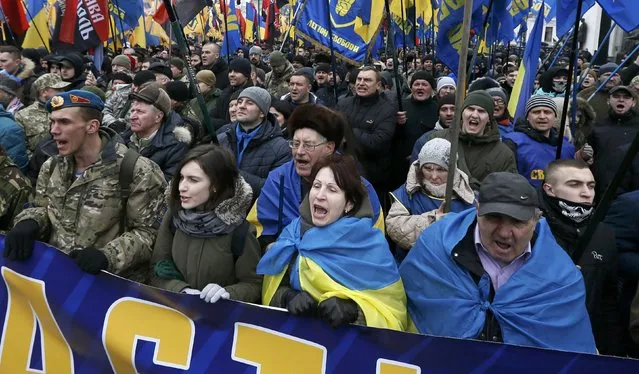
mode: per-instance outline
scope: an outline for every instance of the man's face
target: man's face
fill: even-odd
[[[297,173],[303,178],[309,178],[315,164],[320,160],[333,153],[335,146],[331,141],[327,143],[325,138],[320,135],[317,131],[307,128],[302,128],[295,131],[293,138],[293,142],[292,155]],[[318,145],[317,148],[313,146]]]
[[[159,57],[163,59],[167,59],[169,55],[168,52],[169,51],[164,50],[159,53]]]
[[[296,75],[291,77],[289,83],[289,93],[290,91],[292,101],[299,103],[305,102],[308,99],[308,95],[311,89],[311,85],[305,77]]]
[[[293,65],[294,69],[297,70],[298,70],[304,67],[304,65],[299,62],[294,62]]]
[[[452,123],[454,119],[455,113],[455,105],[453,104],[445,104],[440,107],[439,112],[439,117],[440,125],[441,125],[446,128],[449,128]]]
[[[516,70],[512,71],[506,75],[506,84],[511,87],[513,86],[516,80],[518,73],[518,72],[519,71]]]
[[[356,79],[355,86],[356,94],[361,97],[368,97],[373,95],[378,92],[379,89],[381,89],[381,82],[377,81],[376,73],[373,71],[360,71]]]
[[[550,196],[566,200],[571,202],[592,205],[595,197],[595,179],[590,169],[586,168],[563,167],[560,172],[554,173],[551,179],[546,181],[543,186],[545,193]]]
[[[505,111],[506,107],[506,104],[501,98],[497,97],[493,97],[494,105],[494,111],[493,116],[496,118],[503,115]]]
[[[482,244],[492,258],[497,260],[504,264],[508,264],[524,253],[530,243],[533,235],[535,226],[538,220],[535,217],[528,221],[520,221],[508,216],[500,214],[488,214],[483,216],[478,216],[478,223],[481,241]]]
[[[527,116],[527,118],[533,128],[534,129],[540,132],[545,133],[551,130],[555,124],[556,116],[555,112],[551,108],[540,106],[542,107],[536,107],[530,110]]]
[[[219,57],[219,52],[216,46],[212,44],[203,45],[201,57],[203,65],[211,65],[217,62],[217,61]]]
[[[163,85],[167,83],[172,80],[170,78],[163,74],[157,73],[155,73],[156,81],[157,82]]]
[[[275,74],[279,76],[281,76],[284,72],[286,70],[286,66],[287,65],[284,64],[280,65],[272,66],[272,69]]]
[[[302,48],[298,48],[297,53],[298,56],[305,56],[305,54],[306,54],[304,49]]]
[[[456,89],[455,87],[451,85],[449,85],[442,87],[439,91],[439,97],[443,97],[450,94],[454,95],[456,91]]]
[[[198,86],[202,95],[206,95],[208,93],[212,90],[212,87],[202,82],[198,82]]]
[[[605,87],[608,91],[609,90],[616,86],[621,85],[621,79],[619,75],[620,74],[616,74],[606,83]],[[599,77],[599,80],[600,84],[604,82],[608,77],[610,77],[611,73],[605,73]]]
[[[119,72],[123,72],[127,70],[127,67],[126,67],[122,65],[116,64],[112,64],[112,70],[114,73]]]
[[[485,128],[488,123],[490,116],[488,112],[482,107],[475,105],[471,105],[466,107],[462,113],[462,132],[467,134],[476,135],[483,135]]]
[[[144,102],[136,101],[132,101],[130,119],[131,130],[139,136],[145,138],[149,136],[158,128],[161,123],[162,117],[162,113],[152,105]]]
[[[244,54],[243,49],[242,51],[241,49],[237,51],[236,55],[240,58],[244,58]]]
[[[246,83],[247,79],[242,73],[234,71],[230,71],[228,74],[229,80],[231,86],[236,87],[243,85]]]
[[[432,92],[433,90],[430,84],[427,80],[418,79],[411,85],[411,93],[414,100],[419,101],[424,101],[428,99],[432,96]]]
[[[257,65],[260,61],[261,59],[261,55],[258,53],[251,53],[249,57],[252,64]]]
[[[259,107],[251,100],[247,98],[239,98],[237,101],[237,106],[236,119],[239,123],[244,124],[253,124],[261,120],[264,116]]]
[[[328,77],[328,73],[323,71],[319,71],[315,72],[315,80],[317,81],[318,85],[324,85],[327,81]]]
[[[174,77],[182,75],[182,70],[175,66],[176,65],[171,65],[170,68]]]
[[[441,63],[436,63],[434,66],[437,71],[441,71],[443,66]]]
[[[236,116],[237,112],[237,99],[236,99],[229,101],[229,117],[232,123],[236,122],[237,118]]]
[[[70,80],[74,78],[76,73],[75,70],[72,65],[71,66],[68,62],[64,62],[66,63],[61,64],[60,74],[63,80]]]
[[[99,123],[97,120],[86,122],[81,115],[81,108],[73,107],[55,110],[49,115],[50,125],[50,132],[61,156],[66,156],[73,155],[81,149],[87,137],[92,134],[98,131]]]
[[[0,69],[3,69],[12,74],[16,73],[19,68],[21,64],[21,58],[14,58],[12,53],[6,52],[2,52],[4,53],[0,53]]]
[[[141,66],[141,70],[148,70],[149,68],[151,63],[148,61],[144,61],[146,62],[143,62]]]
[[[418,58],[414,60],[414,68],[417,70],[422,70],[423,68],[422,60],[419,58]]]
[[[619,115],[625,114],[633,108],[635,107],[636,103],[634,98],[625,91],[617,91],[609,97],[608,101],[609,105],[613,112]]]
[[[423,62],[423,66],[424,70],[428,71],[432,71],[433,67],[433,61],[431,60],[424,60]]]
[[[51,64],[49,71],[50,73],[55,74],[59,76],[61,76],[60,67],[60,65],[58,64]]]
[[[593,86],[595,82],[595,80],[592,75],[588,74],[586,74],[583,79],[582,87],[585,89]]]
[[[200,56],[195,54],[194,54],[189,58],[192,66],[198,66],[201,62]]]
[[[393,69],[393,60],[394,59],[390,58],[386,60],[386,65],[385,63],[386,69],[391,70]]]

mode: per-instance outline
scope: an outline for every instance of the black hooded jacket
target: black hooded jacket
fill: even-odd
[[[85,66],[83,60],[81,56],[75,53],[71,53],[64,56],[59,60],[63,61],[67,61],[71,63],[74,69],[75,73],[74,78],[70,79],[64,81],[69,82],[72,83],[64,89],[67,91],[78,89],[80,89],[85,86],[86,76],[84,73],[85,71]]]
[[[553,78],[558,75],[559,72],[565,73],[566,69],[558,67],[552,67],[542,74],[539,81],[541,89],[545,92],[551,94],[558,95],[564,92],[557,92],[553,90]]]
[[[215,74],[216,78],[216,87],[222,90],[229,86],[228,72],[228,65],[224,58],[220,57],[214,64],[210,65],[202,65],[200,70],[210,70]]]

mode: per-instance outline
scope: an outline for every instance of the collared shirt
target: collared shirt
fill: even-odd
[[[479,227],[479,224],[476,224],[474,234],[475,247],[482,265],[482,266],[491,279],[495,292],[511,278],[515,272],[522,267],[530,256],[531,252],[531,246],[529,242],[525,251],[511,262],[506,264],[493,258],[489,253],[481,242]]]

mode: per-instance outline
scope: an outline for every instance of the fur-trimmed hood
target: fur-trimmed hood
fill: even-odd
[[[17,75],[17,77],[23,80],[27,79],[33,76],[34,74],[35,67],[35,63],[31,60],[23,57],[22,60],[22,65]]]
[[[215,209],[215,213],[220,220],[227,225],[236,225],[246,218],[246,213],[249,209],[251,205],[253,194],[250,185],[239,175],[235,183],[234,192],[232,197],[221,202]]]
[[[191,144],[192,139],[192,135],[190,131],[185,127],[179,125],[173,130],[173,134],[176,136],[175,137],[179,142],[187,144]]]

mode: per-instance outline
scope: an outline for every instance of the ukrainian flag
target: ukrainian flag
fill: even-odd
[[[402,331],[407,328],[406,297],[403,284],[396,264],[383,234],[372,227],[371,218],[344,217],[327,226],[310,228],[301,236],[301,219],[297,218],[285,229],[279,239],[266,253],[257,266],[257,273],[265,275],[263,285],[263,303],[268,306],[287,272],[289,264],[293,259],[293,266],[290,272],[290,283],[293,289],[307,292],[319,303],[333,297],[352,300],[357,304],[364,314],[367,326],[393,329]]]
[[[26,33],[24,40],[22,44],[22,48],[37,48],[44,46],[50,51],[50,34],[48,26],[49,10],[47,6],[47,0],[26,0],[25,5],[28,11],[27,15],[29,23],[29,28]],[[34,17],[30,19],[29,15]],[[17,6],[20,6],[19,1]]]
[[[545,3],[542,1],[541,10],[538,14],[534,25],[526,46],[522,60],[508,105],[509,112],[514,116],[515,120],[524,114],[525,110],[525,106],[533,91],[535,78],[538,68],[544,22],[544,9]]]

